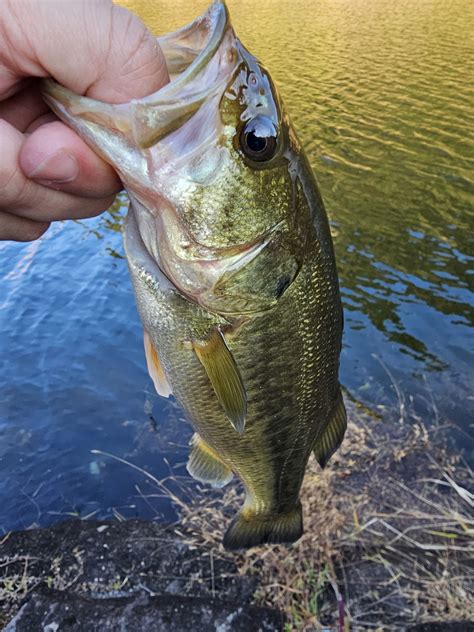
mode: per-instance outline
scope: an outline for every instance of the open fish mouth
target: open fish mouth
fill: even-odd
[[[209,62],[220,46],[226,30],[229,25],[229,16],[225,4],[218,2],[214,2],[203,15],[198,17],[194,21],[172,33],[161,36],[157,39],[165,57],[171,81],[161,92],[174,92],[201,72]]]
[[[224,91],[230,68],[234,65],[237,57],[235,45],[236,37],[229,23],[229,15],[224,2],[214,2],[204,14],[188,25],[175,32],[156,38],[163,51],[171,78],[170,82],[151,95],[122,104],[111,104],[86,97],[79,96],[50,79],[42,80],[43,97],[53,109],[74,128],[83,133],[85,125],[89,131],[85,138],[110,162],[121,172],[110,149],[98,146],[101,128],[121,134],[130,143],[141,149],[149,148],[165,136],[185,123],[212,95]]]

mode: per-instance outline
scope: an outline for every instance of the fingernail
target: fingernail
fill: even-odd
[[[73,181],[77,177],[79,170],[77,162],[75,158],[64,150],[61,150],[47,158],[42,162],[28,174],[31,179],[48,181],[48,183],[65,183]]]

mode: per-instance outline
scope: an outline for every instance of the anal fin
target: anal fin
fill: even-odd
[[[325,467],[331,457],[337,450],[342,442],[347,426],[347,416],[340,389],[332,416],[323,433],[317,440],[313,449],[313,452],[321,468]]]
[[[219,488],[224,486],[231,481],[233,474],[229,467],[221,460],[217,454],[198,434],[194,434],[191,441],[191,449],[187,466],[188,472],[197,480],[201,482],[208,483],[215,487]]]
[[[172,391],[161,364],[158,354],[149,334],[145,329],[144,334],[144,345],[148,371],[153,381],[158,394],[164,397],[169,397],[172,393]]]

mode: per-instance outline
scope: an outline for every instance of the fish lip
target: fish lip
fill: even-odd
[[[206,41],[194,61],[173,79],[153,94],[129,102],[129,117],[132,136],[140,148],[147,149],[178,127],[177,121],[181,124],[187,120],[205,103],[215,96],[225,91],[228,79],[228,73],[220,74],[220,70],[216,70],[216,75],[208,84],[200,85],[199,78],[224,43],[225,36],[230,32],[230,46],[234,46],[237,39],[230,25],[230,17],[225,3],[219,0],[215,0],[205,13],[186,26],[174,32],[157,39],[158,43],[162,42],[164,48],[163,53],[168,66],[167,51],[179,50],[179,45],[167,49],[165,42],[174,39],[181,33],[201,28],[203,22],[208,24]],[[227,54],[235,66],[237,56],[230,53],[231,49],[223,48],[223,55]],[[162,122],[173,109],[178,113],[175,117],[171,116],[169,125],[162,125]]]
[[[166,42],[180,35],[197,27],[203,22],[207,20],[211,25],[208,31],[208,35],[207,42],[191,64],[181,73],[177,77],[161,88],[155,93],[136,101],[141,102],[153,103],[153,98],[159,93],[160,97],[175,93],[196,77],[199,73],[208,63],[217,51],[221,44],[227,29],[230,23],[230,18],[228,10],[224,2],[216,0],[207,8],[206,12],[188,24],[173,32],[169,33],[157,38],[157,42],[161,47],[166,60],[167,49]]]

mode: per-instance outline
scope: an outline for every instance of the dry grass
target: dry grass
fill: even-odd
[[[41,585],[60,590],[67,590],[71,588],[82,572],[82,552],[76,548],[73,552],[76,564],[72,574],[64,571],[61,558],[59,557],[50,560],[48,572],[38,572],[34,570],[35,564],[39,559],[28,555],[16,555],[12,557],[0,557],[0,630],[11,619],[27,596],[36,588]],[[0,542],[0,547],[8,539],[9,533]]]
[[[261,586],[255,599],[261,604],[279,606],[289,617],[288,630],[319,630],[328,625],[337,630],[398,630],[403,626],[427,621],[474,620],[473,570],[474,550],[474,496],[466,489],[473,473],[448,452],[438,436],[430,435],[418,420],[403,416],[393,423],[377,420],[349,402],[349,426],[344,444],[325,471],[321,472],[314,459],[310,460],[302,492],[306,534],[293,546],[263,546],[244,553],[230,554],[221,549],[222,535],[231,517],[242,503],[242,496],[234,485],[210,500],[208,489],[188,502],[176,498],[181,516],[180,528],[193,534],[193,544],[213,547],[215,555],[230,556],[236,561],[242,573],[259,573]]]

